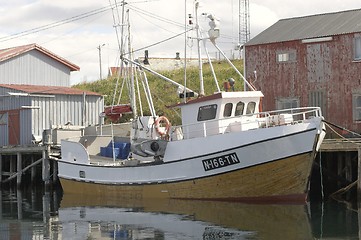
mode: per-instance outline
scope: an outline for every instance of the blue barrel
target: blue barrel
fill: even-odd
[[[122,159],[127,159],[130,151],[130,143],[122,143],[120,149],[121,149],[119,154],[119,158]]]
[[[107,147],[100,147],[100,156],[105,157],[107,156]]]
[[[111,147],[106,147],[106,157],[114,158],[113,157],[113,148]],[[114,154],[116,158],[119,154],[120,150],[119,148],[118,148],[114,148]]]

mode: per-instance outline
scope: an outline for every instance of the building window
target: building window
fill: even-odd
[[[237,103],[235,112],[235,116],[243,115],[244,108],[245,104],[241,101]]]
[[[297,108],[299,107],[299,99],[297,98],[281,98],[276,100],[276,106],[278,110],[286,109]]]
[[[354,43],[354,59],[357,60],[361,60],[361,37],[359,34],[356,38],[355,36]]]
[[[226,117],[230,117],[232,113],[233,105],[232,103],[227,103],[225,106],[223,116]]]
[[[246,115],[247,114],[253,114],[255,111],[256,103],[254,102],[249,102],[247,105]]]
[[[281,53],[279,54],[278,54],[277,58],[278,62],[285,62],[289,61],[289,53]]]
[[[199,121],[204,121],[208,120],[215,119],[217,111],[217,105],[215,104],[211,104],[213,105],[208,105],[199,107],[199,109],[197,119]]]
[[[296,51],[290,51],[288,52],[281,52],[277,53],[277,62],[281,63],[282,62],[295,62],[296,60]]]
[[[353,97],[353,120],[356,121],[361,121],[361,95],[359,94],[355,94]]]

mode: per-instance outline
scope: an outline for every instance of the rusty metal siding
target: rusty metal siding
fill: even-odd
[[[2,62],[0,62],[0,83],[7,84],[19,84],[42,85],[45,83],[49,86],[70,86],[70,69],[65,65],[36,50],[30,51]]]
[[[286,42],[258,45],[246,46],[245,65],[247,76],[256,87],[264,93],[263,110],[271,110],[276,108],[276,100],[280,98],[299,98],[300,102],[300,106],[310,106],[310,104],[319,104],[324,114],[325,118],[329,121],[354,131],[361,132],[361,121],[353,121],[353,94],[361,94],[361,61],[354,60],[354,39],[359,33],[348,34],[333,36],[331,41],[308,43],[304,43],[300,40]],[[277,62],[277,52],[297,51],[296,62]],[[257,81],[252,74],[255,69],[257,72]]]

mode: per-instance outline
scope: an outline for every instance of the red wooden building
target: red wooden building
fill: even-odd
[[[361,9],[347,11],[284,19],[280,20],[245,44],[245,75],[254,84],[256,88],[264,93],[263,110],[282,109],[301,106],[320,106],[326,120],[354,131],[361,132]]]

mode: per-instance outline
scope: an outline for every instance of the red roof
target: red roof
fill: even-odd
[[[0,84],[0,87],[24,92],[30,94],[39,94],[50,95],[48,94],[55,95],[81,95],[84,93],[87,95],[101,96],[101,94],[89,91],[87,91],[75,88],[68,87],[54,86],[48,86],[28,85],[7,84]]]
[[[70,62],[59,56],[40,46],[34,43],[32,44],[4,49],[0,49],[0,62],[7,60],[32,50],[37,50],[59,62],[69,67],[71,71],[79,71],[80,67]]]

